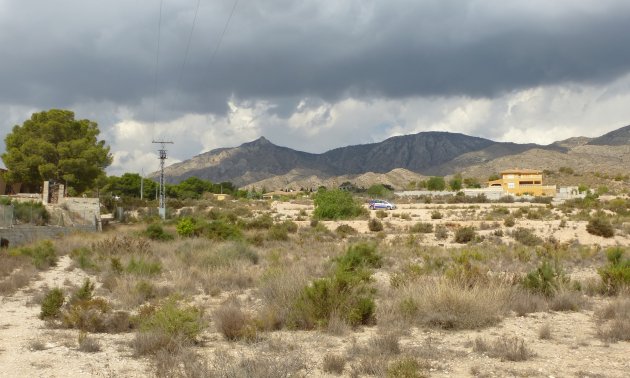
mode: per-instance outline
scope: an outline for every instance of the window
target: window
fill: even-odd
[[[514,189],[515,187],[515,186],[514,182],[510,182],[509,184],[508,182],[508,189]]]

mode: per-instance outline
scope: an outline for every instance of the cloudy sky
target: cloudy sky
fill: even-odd
[[[55,108],[73,109],[78,117],[96,121],[115,158],[109,173],[152,171],[158,167],[154,139],[172,140],[169,163],[179,161],[218,147],[234,146],[264,136],[279,145],[317,153],[345,145],[380,141],[391,136],[435,130],[457,132],[503,141],[548,143],[573,136],[597,136],[630,123],[630,2],[626,0],[386,0],[120,0],[98,1],[74,0],[0,0],[0,134],[4,135],[35,112]]]

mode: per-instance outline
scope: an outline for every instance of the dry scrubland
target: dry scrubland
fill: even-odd
[[[630,369],[630,257],[627,201],[589,204],[578,202],[554,208],[544,204],[443,204],[407,203],[390,212],[364,212],[358,219],[346,221],[312,221],[313,203],[306,200],[292,203],[250,201],[200,202],[179,212],[188,216],[164,223],[119,225],[101,234],[82,234],[0,252],[0,376],[175,376],[200,377],[359,376],[415,377],[430,376],[625,377]]]

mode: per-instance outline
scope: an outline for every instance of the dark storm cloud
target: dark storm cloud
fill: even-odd
[[[512,90],[568,82],[600,84],[630,71],[630,48],[625,37],[630,34],[630,4],[626,1],[546,1],[500,2],[487,0],[367,1],[240,1],[217,55],[212,56],[234,1],[202,1],[185,68],[183,62],[196,0],[165,0],[163,4],[156,106],[159,118],[171,119],[185,113],[224,113],[226,102],[232,95],[242,99],[275,99],[280,105],[275,109],[282,118],[290,115],[290,104],[305,96],[333,101],[350,96],[366,98],[374,97],[449,96],[492,97]],[[153,110],[154,81],[159,1],[6,1],[0,1],[0,45],[4,54],[0,62],[0,103],[41,107],[63,107],[84,102],[107,102],[129,106],[140,119],[149,119]]]

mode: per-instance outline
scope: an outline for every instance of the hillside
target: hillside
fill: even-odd
[[[166,182],[178,182],[192,176],[216,182],[230,181],[239,186],[245,186],[278,176],[287,176],[280,181],[295,181],[290,177],[311,177],[311,181],[323,181],[346,175],[358,175],[367,173],[384,174],[396,169],[403,169],[423,175],[446,175],[458,172],[465,167],[490,161],[507,155],[530,150],[534,148],[555,151],[566,151],[565,147],[553,145],[547,146],[495,142],[487,139],[446,132],[423,132],[417,134],[393,137],[382,142],[337,148],[321,154],[307,153],[276,145],[263,137],[237,147],[216,149],[196,156],[183,162],[171,165],[165,169]]]

